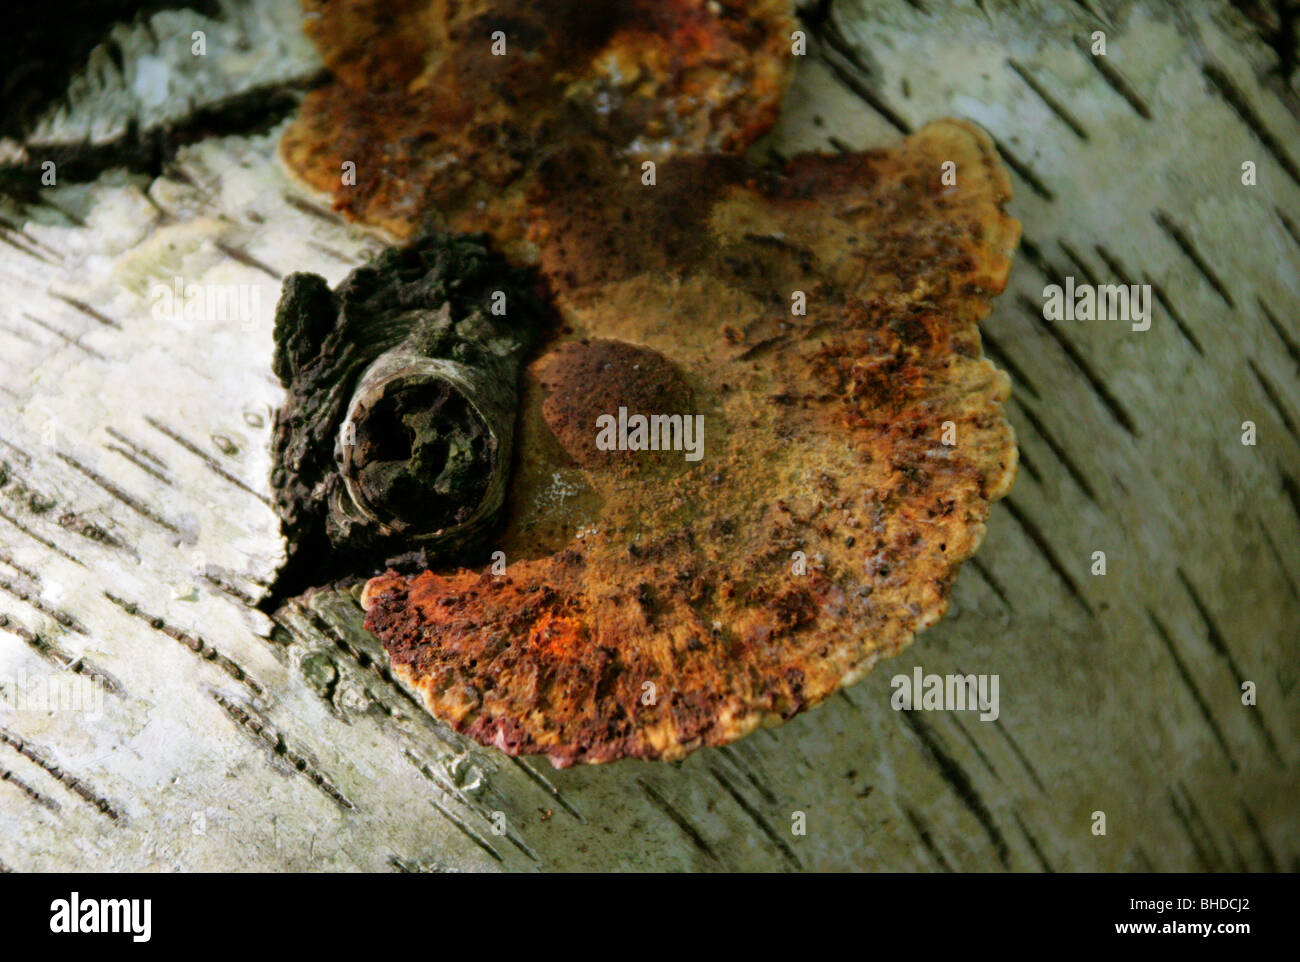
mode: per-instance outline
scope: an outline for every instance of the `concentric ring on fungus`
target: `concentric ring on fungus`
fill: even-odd
[[[1014,434],[1001,415],[1009,379],[982,356],[978,325],[1004,287],[1020,227],[1003,209],[1012,192],[988,136],[963,121],[938,121],[890,148],[849,155],[796,157],[781,173],[755,171],[736,158],[684,157],[660,162],[657,187],[643,187],[633,161],[579,146],[549,155],[527,197],[529,236],[567,332],[527,369],[523,384],[516,467],[507,500],[513,515],[499,540],[509,562],[503,574],[462,568],[373,578],[363,593],[367,626],[383,640],[396,674],[455,729],[510,753],[545,753],[556,766],[633,757],[671,760],[790,717],[856,681],[942,615],[959,563],[978,547],[991,503],[1011,489],[1017,462]],[[702,415],[705,429],[700,461],[653,452],[604,451],[584,441],[595,398],[610,409],[661,402],[687,409],[641,413]],[[956,164],[956,186],[941,182],[946,161]],[[792,314],[798,291],[806,297],[807,315]]]

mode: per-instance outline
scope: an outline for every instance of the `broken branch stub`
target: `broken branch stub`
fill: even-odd
[[[373,264],[354,270],[334,292],[318,275],[296,273],[286,279],[276,315],[274,370],[289,394],[278,414],[272,449],[274,502],[287,536],[289,560],[280,583],[303,576],[318,584],[334,576],[407,559],[422,563],[443,552],[471,550],[496,521],[505,498],[513,440],[520,364],[541,328],[546,309],[529,270],[512,267],[488,249],[484,237],[431,233],[404,247],[385,250]]]

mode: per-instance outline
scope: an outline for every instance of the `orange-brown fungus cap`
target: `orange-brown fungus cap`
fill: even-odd
[[[612,151],[657,158],[683,153],[741,151],[773,124],[790,71],[792,19],[789,0],[632,0],[616,3],[579,0],[304,0],[308,29],[334,81],[310,94],[280,147],[288,167],[314,189],[334,195],[335,206],[355,218],[406,238],[431,217],[441,226],[463,231],[487,230],[502,243],[517,239],[523,220],[522,201],[538,162],[564,144],[594,142]],[[355,185],[342,182],[343,164],[356,164]]]
[[[518,463],[508,500],[513,516],[499,543],[509,563],[503,573],[463,569],[376,577],[366,587],[367,626],[383,639],[396,674],[420,694],[431,712],[474,738],[512,753],[545,753],[558,766],[628,757],[676,759],[703,745],[720,745],[817,704],[899,650],[943,614],[958,565],[977,548],[991,503],[1009,491],[1017,469],[1014,435],[1001,415],[1009,380],[983,357],[978,325],[1005,284],[1020,226],[1004,212],[1010,183],[989,139],[971,124],[940,120],[891,148],[851,155],[799,157],[778,174],[751,172],[734,159],[665,159],[654,188],[642,185],[636,161],[577,148],[551,154],[527,192],[529,235],[570,333],[531,366],[523,390]],[[657,453],[640,471],[607,470],[582,436],[583,423],[619,403],[682,407],[641,413],[701,415],[705,431],[699,461]],[[940,180],[947,161],[956,164],[956,186]],[[654,363],[623,364],[638,349]],[[630,384],[613,384],[608,360]]]

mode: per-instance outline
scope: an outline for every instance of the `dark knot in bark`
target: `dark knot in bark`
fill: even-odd
[[[286,279],[276,313],[274,370],[289,394],[278,414],[272,444],[272,488],[290,553],[278,587],[290,591],[389,564],[425,564],[438,555],[472,550],[495,526],[505,499],[514,436],[520,368],[549,311],[532,272],[511,266],[489,249],[484,236],[429,233],[404,247],[384,250],[371,264],[357,268],[333,292],[321,276],[297,272]]]

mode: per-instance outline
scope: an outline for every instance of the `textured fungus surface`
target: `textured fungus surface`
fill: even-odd
[[[584,0],[351,0],[329,3],[307,0],[308,30],[335,80],[309,95],[280,149],[289,168],[316,190],[332,194],[336,206],[357,219],[407,237],[429,218],[459,231],[488,230],[504,244],[518,239],[523,223],[524,197],[541,161],[566,144],[598,144],[604,150],[657,159],[682,153],[727,152],[743,149],[773,124],[792,64],[790,0],[629,0],[617,4]],[[345,184],[340,173],[348,161],[356,165],[355,184]]]
[[[545,422],[567,454],[582,467],[590,470],[631,472],[683,462],[682,454],[671,450],[656,451],[600,448],[595,424],[604,415],[616,416],[620,407],[635,414],[655,412],[681,417],[695,414],[688,385],[670,361],[655,351],[616,341],[598,339],[564,343],[548,355],[537,366],[537,378],[547,397],[541,406]]]
[[[897,146],[854,155],[798,157],[779,173],[750,171],[735,159],[687,158],[662,163],[656,188],[642,187],[632,161],[579,149],[553,154],[530,192],[529,235],[566,325],[567,339],[531,365],[526,379],[510,522],[499,541],[510,562],[504,571],[454,569],[379,576],[366,585],[367,625],[382,638],[396,673],[421,694],[431,712],[479,740],[512,753],[545,753],[557,766],[627,757],[673,759],[792,716],[858,679],[943,614],[958,565],[979,546],[990,503],[1008,492],[1016,473],[1015,437],[1000,413],[1009,381],[982,356],[978,325],[1005,284],[1020,226],[1004,212],[1010,185],[989,138],[968,123],[941,120]],[[636,452],[599,452],[583,435],[585,422],[622,404],[660,405],[658,413],[701,413],[706,427],[703,456],[697,464],[660,452],[627,470]],[[957,185],[940,182],[946,161],[956,163]],[[791,313],[796,291],[806,295],[807,315]],[[546,485],[568,484],[558,500]]]

